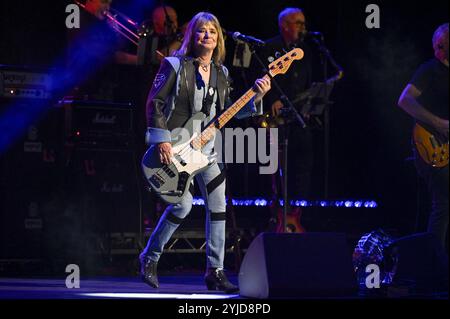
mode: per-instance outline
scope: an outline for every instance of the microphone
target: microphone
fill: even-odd
[[[240,40],[249,44],[255,45],[258,46],[264,46],[265,44],[265,42],[256,38],[249,36],[244,35],[239,32],[226,32],[228,35],[232,37],[235,41]]]

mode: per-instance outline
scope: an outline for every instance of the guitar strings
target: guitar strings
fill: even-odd
[[[179,151],[178,155],[181,157],[187,155],[191,155],[188,153],[192,153],[193,149],[193,148],[190,147],[191,143],[190,143],[184,147],[184,148]],[[155,174],[159,174],[162,170],[163,171],[165,170],[161,167],[160,169],[155,172]],[[167,165],[166,165],[167,167],[171,164]],[[174,163],[170,163],[172,164]]]

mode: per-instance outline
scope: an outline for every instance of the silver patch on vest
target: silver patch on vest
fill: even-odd
[[[166,79],[166,75],[161,73],[158,73],[155,78],[153,82],[153,85],[155,89],[159,89],[164,83]]]

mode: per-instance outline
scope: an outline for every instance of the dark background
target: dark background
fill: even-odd
[[[343,67],[345,74],[333,91],[331,99],[335,102],[330,109],[330,171],[329,198],[366,198],[376,200],[380,206],[368,214],[363,210],[339,211],[337,219],[347,220],[351,225],[350,216],[356,216],[364,220],[353,229],[358,233],[380,226],[394,229],[400,234],[415,232],[416,214],[420,213],[420,230],[424,229],[424,221],[428,207],[426,190],[416,175],[413,163],[407,159],[411,156],[410,143],[411,119],[396,106],[399,95],[419,64],[433,56],[431,41],[434,30],[443,23],[448,21],[448,1],[425,1],[415,5],[408,1],[365,1],[359,0],[317,1],[271,1],[267,0],[249,1],[171,1],[166,3],[177,9],[180,25],[199,11],[208,10],[215,14],[225,29],[266,39],[276,35],[278,31],[277,16],[282,9],[289,6],[304,8],[309,30],[324,32],[327,46],[338,63]],[[31,1],[18,0],[0,2],[0,64],[27,65],[41,67],[54,67],[61,64],[66,42],[65,9],[66,1]],[[252,175],[256,168],[251,165],[248,174],[242,174],[244,165],[233,165],[237,168],[231,172],[233,191],[239,195],[256,195],[252,190],[264,191],[270,195],[270,179]],[[114,0],[111,7],[118,9],[138,21],[148,18],[155,1]],[[365,22],[367,15],[364,8],[371,3],[379,5],[381,12],[381,29],[366,29]],[[233,42],[227,39],[227,65],[231,65]],[[232,75],[239,80],[239,73],[231,67]],[[317,167],[319,180],[322,162],[318,160]],[[377,222],[361,225],[372,218]],[[321,197],[320,182],[317,197]],[[316,220],[318,226],[322,221]]]

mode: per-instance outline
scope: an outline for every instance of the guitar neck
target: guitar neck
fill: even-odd
[[[192,146],[196,149],[200,149],[207,144],[210,139],[214,136],[216,129],[221,129],[247,104],[257,93],[251,88],[233,104],[228,108],[218,117],[207,126],[199,136],[192,141]],[[269,75],[265,75],[264,78],[269,79]]]
[[[224,127],[228,121],[232,119],[256,94],[252,87],[244,95],[228,108],[218,117],[209,124],[202,132],[202,133],[191,142],[192,147],[199,150],[210,141],[215,134],[216,130]],[[293,61],[302,59],[305,53],[299,48],[295,48],[288,52],[271,63],[268,68],[268,73],[263,78],[267,80],[279,74],[285,74]]]

